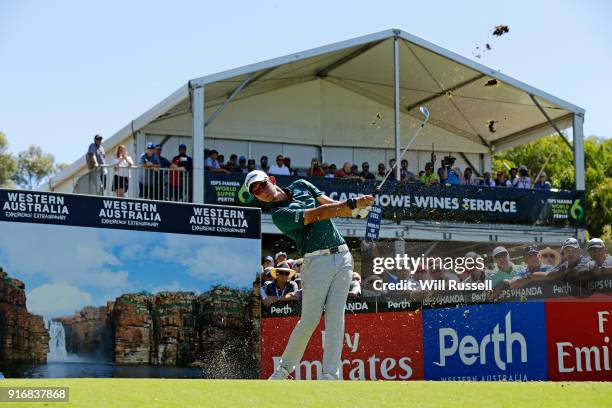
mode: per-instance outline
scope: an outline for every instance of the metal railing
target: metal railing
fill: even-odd
[[[78,179],[74,187],[74,193],[98,195],[110,197],[129,198],[137,198],[166,201],[185,202],[191,202],[192,192],[192,174],[183,168],[155,168],[133,167],[117,167],[110,165],[105,165],[94,168]]]

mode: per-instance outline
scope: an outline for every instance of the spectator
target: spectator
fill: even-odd
[[[519,175],[518,180],[516,184],[516,187],[520,189],[530,189],[531,187],[532,181],[528,171],[527,167],[523,166],[520,166],[519,171]]]
[[[289,280],[296,274],[294,270],[288,268],[287,263],[282,263],[277,267],[271,269],[271,275],[274,280],[265,286],[264,290],[266,297],[262,300],[265,306],[269,306],[274,303],[281,301],[286,301],[295,300],[298,287],[296,283]]]
[[[353,271],[352,276],[352,280],[350,284],[349,289],[348,298],[357,298],[361,296],[361,278],[359,274]]]
[[[461,184],[468,185],[478,185],[479,181],[473,178],[473,171],[470,167],[466,167],[463,177],[463,183]]]
[[[238,158],[236,154],[231,154],[229,159],[225,166],[220,166],[225,169],[228,173],[237,172],[238,166],[237,162]]]
[[[419,179],[419,180],[425,175],[425,171],[424,170],[420,170],[418,175]]]
[[[507,186],[512,187],[516,187],[518,182],[518,175],[517,177],[518,169],[516,168],[510,168],[509,173]]]
[[[268,173],[269,167],[268,162],[268,158],[266,155],[262,155],[260,159],[260,164],[258,169]]]
[[[315,158],[314,157],[311,161],[311,165],[307,172],[307,175],[311,177],[324,177],[325,173],[323,169],[319,164],[319,160]]]
[[[604,241],[598,238],[593,238],[587,242],[587,251],[593,262],[592,269],[596,270],[596,274],[605,274],[612,273],[612,257],[608,253]]]
[[[394,180],[396,177],[396,172],[397,168],[395,167],[396,163],[396,160],[397,159],[393,158],[389,160],[389,168],[391,172],[389,176],[389,178]]]
[[[408,160],[404,159],[401,161],[400,176],[402,181],[412,181],[416,179],[416,178],[415,174],[411,172],[408,168],[409,163]]]
[[[158,194],[157,191],[155,172],[161,167],[159,157],[155,153],[155,144],[149,142],[147,143],[145,152],[140,156],[139,165],[140,169],[139,176],[140,174],[139,183],[139,197],[147,199],[157,199]]]
[[[238,165],[236,169],[235,168],[235,172],[244,173],[244,174],[248,173],[247,168],[247,160],[245,156],[240,156],[238,160]]]
[[[128,154],[125,145],[118,145],[116,157],[113,161],[114,173],[112,189],[116,194],[117,197],[124,197],[128,190],[128,183],[130,175],[130,167],[134,167],[134,163],[132,159]]]
[[[538,247],[531,245],[525,247],[523,253],[523,261],[525,265],[523,269],[516,278],[507,281],[510,287],[514,288],[518,288],[522,287],[533,280],[532,278],[533,274],[539,272],[548,274],[549,271],[552,270],[552,266],[542,262],[540,257]]]
[[[359,174],[359,170],[357,165],[356,164],[352,164],[354,165],[351,165],[351,170],[350,172],[351,176],[356,177],[360,177]]]
[[[225,163],[224,155],[220,154],[218,154],[218,156],[217,160],[219,164],[220,168],[224,169],[226,164]]]
[[[270,284],[274,279],[272,276],[271,272],[273,268],[274,267],[268,267],[263,270],[263,271],[260,284],[260,296],[262,301],[266,299],[267,297],[265,290],[266,290],[266,286]]]
[[[377,167],[377,173],[375,176],[375,180],[380,181],[382,181],[386,173],[385,164],[383,163],[379,163]]]
[[[464,278],[464,282],[483,283],[488,278],[487,274],[484,270],[477,267],[476,259],[481,258],[477,253],[472,251],[465,254],[464,259],[472,259],[475,261],[469,262],[469,267],[466,266],[466,272],[459,277]]]
[[[551,266],[555,266],[559,264],[561,261],[561,256],[559,252],[550,248],[551,247],[546,247],[545,249],[541,250],[539,254],[541,259],[543,263]]]
[[[494,180],[492,180],[490,172],[487,171],[483,173],[483,180],[481,180],[479,184],[482,186],[491,187],[495,187],[496,184]]]
[[[425,173],[420,179],[421,182],[427,185],[439,184],[439,178],[438,174],[434,173],[434,168],[433,163],[429,162],[427,162],[425,166]]]
[[[281,251],[282,252],[278,252],[275,256],[275,260],[276,266],[277,266],[287,261],[287,255],[286,253]]]
[[[445,166],[442,171],[445,184],[455,185],[459,185],[463,183],[461,169],[453,164],[453,165],[449,166]]]
[[[290,175],[290,171],[289,169],[285,164],[284,158],[282,154],[281,154],[276,157],[276,164],[272,165],[269,169],[267,173],[270,175]]]
[[[348,162],[343,163],[343,167],[336,172],[335,175],[336,178],[343,178],[350,177],[351,175],[351,164]]]
[[[158,171],[155,175],[157,186],[158,198],[156,199],[164,200],[166,199],[167,181],[167,170],[165,171]],[[161,144],[157,144],[155,153],[160,161],[160,169],[169,169],[171,162],[166,158],[162,156],[162,148]]]
[[[102,145],[102,141],[103,137],[97,133],[94,138],[94,142],[90,144],[86,156],[86,160],[89,170],[97,169],[101,185],[98,184],[97,177],[94,176],[95,183],[94,190],[95,194],[99,194],[106,189],[106,170],[103,166],[105,165],[105,151]]]
[[[292,167],[291,166],[291,161],[290,157],[284,157],[284,164],[288,170],[289,171],[289,175],[296,175],[296,173]]]
[[[267,255],[269,256],[265,256],[262,263],[262,266],[264,269],[270,267],[274,267],[275,265],[274,260],[271,256]]]
[[[363,162],[362,165],[362,170],[359,174],[360,177],[366,180],[374,180],[375,178],[374,174],[372,174],[369,170],[369,163],[367,162]]]
[[[499,171],[498,170],[497,175],[495,182],[495,186],[498,187],[506,187],[510,185],[510,183],[509,181],[505,179],[505,175],[503,171]]]
[[[219,155],[218,151],[214,150],[210,150],[210,156],[205,160],[204,165],[206,171],[216,172],[228,174],[229,173],[226,169],[222,168],[220,162],[216,159],[218,159]]]
[[[256,163],[255,159],[248,159],[247,164],[247,168],[242,172],[246,174],[247,174],[251,171],[256,170]]]
[[[187,146],[184,144],[180,144],[178,148],[178,156],[173,157],[169,175],[169,198],[173,201],[183,201],[183,198],[187,198],[188,202],[191,195],[186,193],[191,190],[191,184],[193,165],[193,159],[187,155]]]
[[[535,184],[534,188],[539,189],[551,189],[551,185],[549,181],[547,181],[547,176],[546,174],[543,170]]]
[[[520,265],[514,264],[510,259],[507,249],[501,246],[497,246],[492,252],[492,256],[496,264],[496,268],[491,276],[492,284],[493,288],[505,280],[509,280],[519,276],[523,269]]]
[[[332,163],[333,164],[329,165],[329,169],[326,175],[324,176],[327,178],[335,178],[335,176],[337,169],[336,165]]]

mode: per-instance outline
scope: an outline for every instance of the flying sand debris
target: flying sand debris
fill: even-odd
[[[510,32],[509,31],[509,27],[506,25],[499,25],[495,26],[493,33],[494,36],[500,37],[506,33]]]

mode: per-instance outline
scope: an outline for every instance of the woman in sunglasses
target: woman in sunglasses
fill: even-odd
[[[353,260],[348,247],[331,219],[337,217],[354,217],[367,215],[368,208],[372,206],[375,200],[371,195],[354,198],[341,202],[333,200],[326,196],[316,187],[307,181],[297,180],[285,188],[277,186],[274,178],[269,178],[263,171],[254,170],[247,175],[245,182],[247,188],[259,201],[270,204],[273,222],[281,231],[295,242],[298,251],[304,260],[301,268],[302,290],[302,314],[290,337],[278,367],[269,379],[278,380],[287,379],[301,359],[311,336],[318,323],[325,307],[325,333],[322,372],[323,379],[332,380],[341,379],[341,355],[344,333],[344,309],[352,277],[353,267]]]

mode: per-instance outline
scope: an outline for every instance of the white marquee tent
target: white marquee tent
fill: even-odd
[[[418,108],[424,104],[431,113],[430,121],[411,147],[412,151],[431,151],[433,144],[440,152],[456,152],[483,158],[481,169],[489,167],[492,153],[556,132],[553,128],[562,129],[573,128],[574,165],[576,170],[576,189],[584,189],[583,109],[507,76],[501,73],[400,30],[389,30],[191,80],[151,109],[132,121],[104,142],[107,152],[119,144],[133,143],[134,149],[143,148],[143,135],[169,135],[189,139],[193,152],[202,152],[207,141],[216,139],[318,147],[323,156],[333,157],[334,149],[358,149],[367,160],[369,152],[384,148],[395,152],[410,139],[420,120]],[[61,185],[87,171],[82,157],[52,180],[46,188],[62,191]],[[194,201],[203,202],[203,171],[194,171]],[[203,169],[202,154],[194,154],[194,169]]]

